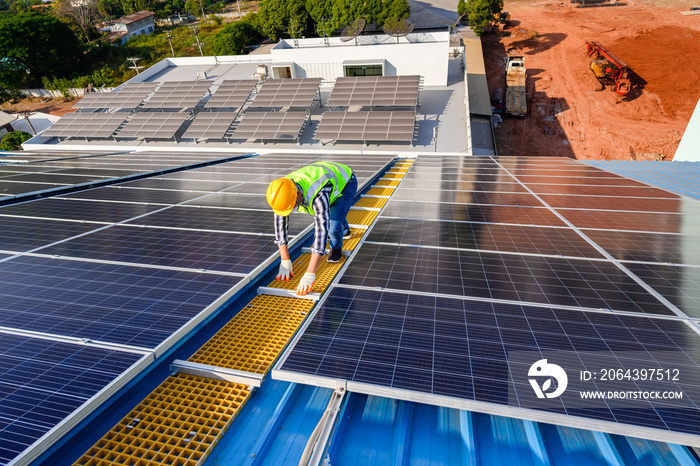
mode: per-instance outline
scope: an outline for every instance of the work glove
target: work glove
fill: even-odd
[[[282,260],[280,265],[278,274],[276,277],[277,280],[289,281],[294,275],[292,272],[293,266],[291,260]]]
[[[310,292],[313,287],[316,278],[315,273],[306,272],[303,276],[296,290],[296,294],[301,296],[305,296],[306,294]]]

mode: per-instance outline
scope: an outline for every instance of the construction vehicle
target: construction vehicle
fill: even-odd
[[[506,114],[524,117],[527,112],[526,85],[526,78],[525,57],[521,55],[512,55],[507,57],[506,62],[506,70],[505,74],[506,82],[505,109]]]
[[[628,78],[629,69],[627,64],[605,47],[598,42],[594,41],[586,41],[588,56],[593,58],[590,64],[590,68],[601,86],[596,90],[602,90],[605,85],[609,85],[611,90],[622,96],[626,96],[629,92],[631,88],[631,82]]]

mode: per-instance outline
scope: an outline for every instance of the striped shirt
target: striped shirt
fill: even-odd
[[[328,233],[328,222],[330,215],[330,196],[332,189],[332,184],[329,182],[322,188],[312,201],[312,205],[314,213],[314,222],[315,232],[314,241],[311,252],[323,256],[325,252]],[[275,238],[275,244],[280,245],[288,245],[288,220],[289,216],[284,217],[274,214]],[[305,202],[302,198],[302,205],[306,206]]]

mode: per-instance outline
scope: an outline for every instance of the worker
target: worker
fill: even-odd
[[[316,278],[315,273],[319,264],[325,253],[326,240],[329,244],[330,252],[327,262],[334,263],[341,261],[343,239],[351,238],[351,232],[346,218],[354,199],[357,189],[357,179],[352,169],[342,164],[330,162],[318,162],[290,173],[286,177],[277,179],[271,182],[267,190],[267,201],[274,211],[275,241],[279,248],[281,259],[277,280],[289,281],[294,275],[288,249],[288,216],[296,208],[313,216],[315,232],[311,258],[307,269],[296,290],[297,295],[303,296],[312,290]]]

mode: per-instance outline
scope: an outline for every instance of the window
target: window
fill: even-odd
[[[382,76],[382,65],[345,65],[345,77],[366,76]]]

